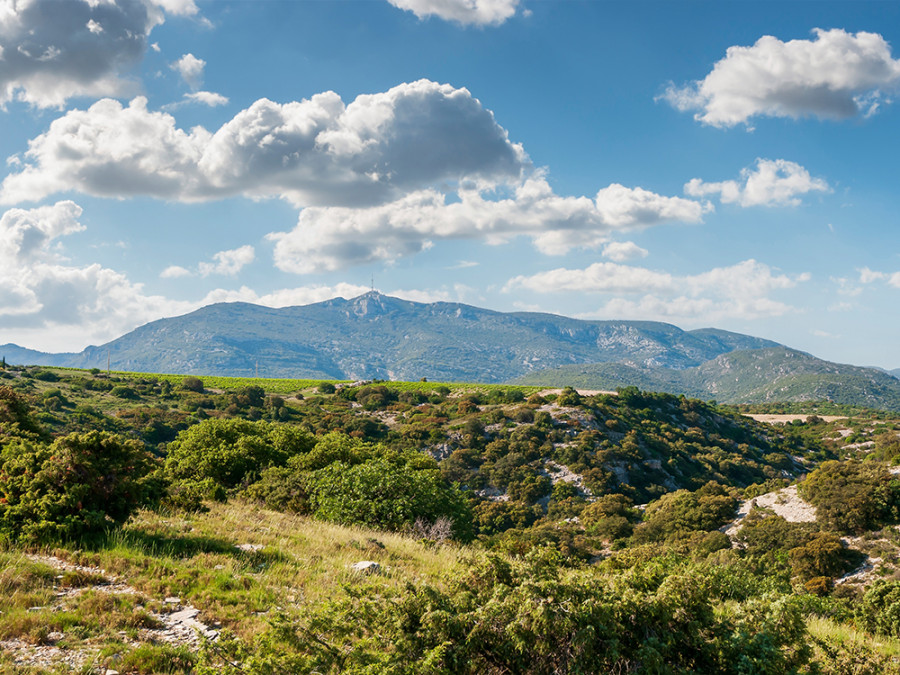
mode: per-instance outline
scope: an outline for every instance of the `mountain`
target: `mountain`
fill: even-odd
[[[855,405],[900,411],[900,380],[878,369],[831,363],[802,352],[779,346],[761,349],[738,350],[720,355],[698,366],[679,370],[668,368],[605,363],[564,366],[518,378],[515,383],[555,386],[572,386],[588,389],[610,389],[631,385],[647,390],[662,391],[706,399],[714,398],[721,403],[757,403],[777,401],[801,401],[828,400],[841,405]]]
[[[68,365],[69,361],[75,358],[78,354],[70,353],[49,353],[27,349],[11,343],[0,345],[0,357],[5,358],[6,362],[12,364],[20,364],[56,366],[64,366]]]
[[[338,298],[310,305],[276,309],[244,303],[217,303],[183,316],[154,321],[104,345],[86,349],[78,354],[49,354],[9,348],[8,362],[106,368],[108,359],[113,369],[147,372],[248,376],[259,372],[260,376],[342,379],[386,379],[503,382],[534,372],[569,364],[620,362],[630,367],[681,369],[694,367],[731,351],[775,347],[776,342],[716,329],[684,331],[670,324],[638,321],[587,321],[547,314],[498,312],[458,303],[416,303],[372,292],[350,300]]]

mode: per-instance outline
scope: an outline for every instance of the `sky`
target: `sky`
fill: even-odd
[[[108,341],[152,320],[187,313],[210,303],[240,301],[279,307],[359,295],[371,289],[410,300],[462,302],[501,311],[541,311],[581,318],[666,321],[685,329],[715,327],[764,337],[836,362],[900,368],[900,2],[560,0],[0,0],[0,207],[0,342],[49,351],[73,351]]]

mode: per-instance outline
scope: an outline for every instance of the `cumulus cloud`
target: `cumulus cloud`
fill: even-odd
[[[33,262],[55,260],[56,256],[51,246],[56,238],[84,230],[78,219],[82,213],[81,207],[71,201],[62,201],[50,206],[43,206],[32,210],[12,209],[5,212],[0,219],[0,268],[10,272],[21,265]]]
[[[763,36],[752,47],[732,46],[704,79],[682,87],[670,86],[661,97],[681,111],[696,111],[695,119],[707,125],[725,128],[747,123],[756,116],[797,118],[811,116],[828,119],[839,119],[872,114],[900,82],[900,60],[892,59],[890,46],[881,35],[867,32],[849,33],[840,29],[825,30],[814,29],[814,39],[783,42],[772,36]]]
[[[163,10],[168,14],[184,16],[196,16],[200,12],[194,0],[149,0],[150,4]]]
[[[648,251],[629,241],[630,242],[611,242],[603,247],[602,251],[602,255],[607,258],[616,262],[622,262],[633,259],[647,257]]]
[[[20,171],[7,176],[0,191],[0,201],[10,204],[41,199],[58,191],[77,190],[91,195],[121,198],[142,195],[185,201],[200,201],[237,195],[286,198],[298,205],[378,204],[427,185],[462,180],[508,180],[516,178],[530,164],[521,146],[511,143],[492,115],[468,91],[420,79],[377,94],[360,96],[346,106],[335,92],[319,94],[305,101],[280,104],[261,99],[212,133],[201,127],[181,131],[170,114],[148,110],[146,99],[138,97],[127,106],[105,98],[85,110],[72,110],[51,124],[49,130],[31,141]]]
[[[799,164],[782,159],[774,160],[758,158],[755,167],[742,169],[740,181],[730,180],[719,182],[706,182],[696,177],[685,185],[685,193],[694,197],[717,195],[722,203],[736,203],[743,207],[758,206],[796,206],[801,203],[800,196],[813,192],[826,192],[830,190],[828,183],[821,178],[812,178],[807,170]]]
[[[523,289],[536,293],[557,293],[562,292],[610,294],[641,297],[636,298],[616,297],[609,300],[598,310],[584,318],[655,318],[663,320],[717,320],[725,318],[741,318],[746,319],[781,315],[793,310],[791,306],[769,297],[773,292],[790,288],[809,279],[808,274],[790,276],[776,273],[768,266],[751,259],[728,267],[716,268],[700,274],[681,276],[645,268],[602,262],[580,269],[561,268],[528,276],[522,275],[510,279],[504,287],[504,291]]]
[[[213,257],[214,263],[200,263],[198,267],[198,273],[202,276],[208,276],[213,274],[231,276],[235,276],[238,272],[255,259],[255,251],[253,246],[246,245],[237,249],[218,252]]]
[[[369,208],[325,207],[303,209],[296,227],[290,232],[272,233],[267,237],[275,242],[275,264],[282,270],[301,274],[340,269],[350,265],[393,260],[420,252],[437,240],[460,239],[481,239],[490,244],[501,244],[516,236],[529,236],[540,251],[546,254],[561,254],[575,247],[595,247],[606,242],[611,232],[646,227],[672,221],[700,223],[705,208],[697,202],[676,197],[664,197],[639,188],[630,189],[616,184],[600,190],[594,200],[584,197],[564,197],[555,195],[544,177],[538,174],[522,182],[508,198],[493,199],[480,189],[459,190],[458,201],[448,202],[444,194],[435,190],[417,191],[394,202]]]
[[[140,60],[146,51],[151,30],[164,21],[164,13],[193,14],[197,9],[193,3],[179,0],[116,0],[99,2],[95,0],[5,0],[0,7],[0,43],[2,50],[0,61],[0,106],[16,99],[40,107],[61,107],[69,98],[132,95],[138,88],[136,82],[126,76]]]
[[[520,0],[387,0],[394,6],[404,10],[413,12],[418,18],[423,19],[433,16],[449,21],[455,22],[465,26],[472,25],[478,26],[499,25],[515,15]]]
[[[93,337],[113,338],[124,325],[130,329],[177,307],[162,297],[144,295],[140,284],[133,284],[122,274],[95,264],[81,267],[68,264],[58,248],[60,238],[84,230],[78,220],[83,210],[70,200],[29,210],[11,209],[0,216],[0,335],[34,336],[41,341],[37,346],[66,348],[62,342],[51,345],[54,340],[72,340],[84,346]]]
[[[180,59],[170,64],[170,68],[178,73],[188,86],[195,90],[199,88],[202,83],[203,77],[203,72],[207,62],[196,57],[191,52],[183,55]]]

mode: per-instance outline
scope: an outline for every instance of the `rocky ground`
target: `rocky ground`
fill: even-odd
[[[135,647],[141,644],[165,644],[193,649],[198,647],[203,639],[217,640],[218,630],[200,621],[200,610],[190,605],[184,605],[178,597],[168,597],[160,600],[165,611],[147,611],[157,627],[140,629],[135,637],[127,638],[123,630],[121,637]],[[31,668],[63,667],[67,670],[76,671],[91,665],[98,656],[98,651],[88,646],[75,648],[59,645],[67,635],[61,632],[51,632],[41,644],[32,644],[19,638],[0,641],[0,651],[11,656],[15,666]],[[90,591],[108,594],[128,594],[138,596],[143,595],[123,580],[99,568],[75,564],[50,555],[28,555],[29,560],[52,567],[60,572],[60,580],[64,572],[78,572],[95,579],[96,583],[74,588],[58,588],[51,606],[54,611],[63,611],[72,598]],[[45,610],[49,607],[34,607],[33,611]],[[117,671],[101,670],[107,675],[111,675]]]

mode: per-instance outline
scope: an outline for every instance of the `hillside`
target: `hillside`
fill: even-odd
[[[841,405],[851,405],[890,410],[900,410],[900,380],[878,369],[831,363],[783,346],[764,349],[740,350],[718,356],[698,366],[679,370],[668,368],[605,363],[582,365],[570,365],[528,375],[514,380],[519,384],[551,386],[570,386],[587,389],[614,389],[618,387],[631,386],[735,404],[743,403],[794,402],[825,400]]]
[[[628,389],[617,395],[539,394],[523,387],[415,382],[361,385],[89,372],[67,369],[0,367],[0,672],[250,673],[313,672],[489,675],[564,672],[651,672],[664,663],[670,672],[744,673],[742,655],[754,654],[755,672],[840,672],[850,662],[858,673],[897,673],[898,630],[887,621],[900,583],[892,580],[900,551],[890,533],[900,511],[900,489],[883,459],[900,451],[897,421],[861,416],[846,425],[814,418],[774,428],[702,401]],[[813,517],[794,517],[801,496]],[[802,485],[786,487],[806,472]]]
[[[714,329],[686,331],[665,323],[633,321],[585,321],[547,314],[498,312],[456,303],[415,303],[371,292],[350,300],[339,298],[311,305],[276,309],[241,303],[214,304],[183,316],[151,322],[107,344],[72,355],[48,355],[7,346],[7,362],[106,369],[108,358],[114,370],[244,376],[374,379],[502,382],[536,371],[568,364],[622,361],[642,366],[661,366],[677,369],[695,366],[729,351],[774,346],[772,341]]]

